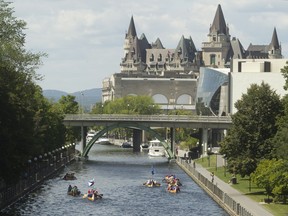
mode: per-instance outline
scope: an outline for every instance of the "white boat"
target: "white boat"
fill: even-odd
[[[158,157],[164,157],[165,155],[165,149],[164,147],[158,139],[154,140],[153,140],[149,142],[148,154],[149,156]]]
[[[86,141],[87,143],[91,141],[94,136],[96,135],[96,131],[94,130],[89,130],[88,134],[87,132]]]
[[[140,150],[143,151],[148,151],[149,149],[149,143],[142,143],[140,146]]]
[[[109,138],[101,137],[96,141],[96,144],[100,144],[104,145],[111,144]]]

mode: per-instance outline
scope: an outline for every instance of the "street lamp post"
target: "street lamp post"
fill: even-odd
[[[217,152],[215,153],[216,157],[216,172],[217,170],[217,157],[218,153]]]
[[[226,166],[226,162],[227,164],[226,159],[224,154],[224,175],[226,178],[226,168],[227,170]]]
[[[127,104],[128,110],[128,115],[129,113],[130,109],[129,111],[130,104]]]
[[[81,114],[85,113],[84,112],[84,94],[85,93],[81,92]]]

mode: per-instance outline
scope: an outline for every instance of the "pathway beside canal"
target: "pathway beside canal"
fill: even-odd
[[[222,191],[231,198],[242,207],[250,213],[250,215],[257,216],[263,215],[268,216],[272,216],[274,215],[269,212],[264,207],[265,204],[261,204],[251,199],[245,195],[241,193],[232,187],[231,186],[230,184],[223,181],[216,176],[214,176],[214,185],[215,185]],[[209,193],[209,188],[208,188],[200,182],[198,180],[194,173],[190,170],[194,170],[193,163],[188,163],[183,160],[180,159],[181,163],[177,162],[180,167],[185,170],[185,172],[189,175],[213,198],[213,193]],[[211,181],[211,174],[207,169],[203,168],[200,164],[196,164],[195,169],[196,173],[199,173],[204,177],[210,181]],[[180,150],[178,153],[178,158],[184,157],[184,155],[185,151]],[[224,163],[222,157],[219,157],[218,164],[218,166],[222,166],[224,165],[220,162]],[[232,212],[228,212],[232,215],[243,215],[241,214],[233,214],[233,210]],[[225,209],[228,206],[224,206]]]

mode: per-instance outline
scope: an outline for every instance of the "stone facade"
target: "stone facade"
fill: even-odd
[[[267,45],[254,45],[250,44],[247,50],[244,49],[239,39],[234,38],[230,39],[229,27],[226,24],[221,6],[218,5],[213,21],[209,29],[208,37],[208,41],[202,43],[202,51],[197,51],[191,36],[189,38],[181,37],[176,48],[165,48],[159,38],[153,43],[149,43],[144,33],[138,39],[133,17],[131,18],[128,30],[125,36],[124,45],[124,56],[120,63],[120,73],[113,74],[111,77],[103,80],[102,97],[102,102],[119,98],[129,95],[148,95],[154,98],[155,103],[159,104],[164,108],[173,109],[181,107],[191,110],[195,110],[197,88],[199,75],[200,67],[226,68],[230,68],[233,59],[269,59],[282,58],[281,49],[275,28],[273,32],[271,43]]]

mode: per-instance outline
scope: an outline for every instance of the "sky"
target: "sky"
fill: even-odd
[[[128,29],[131,17],[133,16],[138,38],[143,32],[150,43],[155,42],[158,37],[165,48],[175,49],[182,35],[187,39],[191,36],[197,49],[201,50],[202,42],[206,42],[208,38],[209,28],[213,21],[218,4],[220,4],[226,21],[229,27],[230,35],[239,39],[245,49],[251,44],[258,45],[267,45],[271,42],[274,26],[277,31],[278,39],[281,44],[283,57],[288,59],[288,0],[197,0],[147,0],[143,1],[135,0],[10,0],[10,7],[14,8],[14,16],[25,21],[27,25],[24,31],[26,35],[26,49],[34,53],[44,52],[49,56],[42,59],[43,64],[36,72],[43,76],[43,80],[37,83],[45,90],[59,90],[71,93],[96,88],[102,88],[103,79],[110,77],[115,73],[120,73],[120,63],[124,52],[123,47],[125,35]]]

